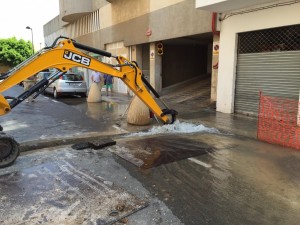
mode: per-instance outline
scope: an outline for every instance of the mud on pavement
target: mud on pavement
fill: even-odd
[[[22,154],[13,166],[0,170],[0,190],[1,194],[0,219],[0,223],[5,225],[13,224],[113,224],[119,220],[128,221],[128,224],[152,224],[161,221],[159,224],[182,224],[168,209],[162,202],[155,198],[137,181],[130,176],[127,171],[114,160],[111,153],[108,151],[88,149],[84,150],[73,150],[70,145],[53,148],[49,148],[42,151],[28,152]],[[128,219],[128,215],[136,214],[134,218]]]

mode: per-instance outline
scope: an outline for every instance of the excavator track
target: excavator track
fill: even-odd
[[[2,132],[1,134],[0,132],[0,168],[6,167],[9,166],[14,163],[15,159],[16,160],[20,153],[19,145],[14,139],[14,138]]]

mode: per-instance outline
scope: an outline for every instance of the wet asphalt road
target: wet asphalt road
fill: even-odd
[[[24,153],[11,168],[1,170],[1,182],[5,184],[8,178],[12,179],[12,183],[16,182],[13,178],[19,174],[25,174],[22,179],[32,178],[32,182],[38,182],[33,180],[38,174],[31,175],[25,170],[53,166],[52,164],[65,169],[76,168],[79,172],[70,174],[74,177],[80,172],[84,172],[85,177],[100,177],[107,181],[114,183],[116,187],[128,192],[142,201],[147,201],[149,206],[129,216],[128,224],[186,224],[190,225],[207,224],[279,224],[297,225],[300,220],[300,174],[300,155],[298,151],[257,141],[257,140],[222,131],[214,133],[200,132],[188,134],[163,134],[140,137],[136,135],[132,137],[121,136],[116,139],[117,145],[98,151],[88,149],[80,152],[72,150],[69,146]],[[72,133],[87,131],[103,131],[122,132],[113,126],[121,122],[117,117],[123,114],[127,106],[116,99],[98,104],[93,105],[94,110],[88,111],[89,106],[81,99],[77,98],[60,99],[70,107],[67,107],[60,102],[42,98],[33,108],[26,105],[21,106],[20,111],[3,122],[16,120],[21,121],[19,117],[23,115],[23,125],[28,125],[28,121],[38,121],[28,126],[32,128],[36,128],[45,122],[49,124],[45,132],[47,137],[51,137],[61,121],[67,121],[55,134]],[[62,216],[57,206],[65,203],[65,199],[56,198],[48,204],[43,204],[39,207],[35,205],[29,212],[20,210],[17,215],[22,219],[32,220],[37,222],[45,220],[45,214],[38,210],[44,207],[44,211],[48,213],[52,210]],[[194,112],[189,117],[189,112],[182,109],[184,117],[195,121],[199,117],[204,120],[217,119],[225,126],[237,126],[226,117],[215,118],[208,112]],[[11,196],[11,189],[7,189],[0,195],[3,203],[0,213],[6,212],[4,208],[15,201]],[[71,221],[75,224],[86,224],[77,221],[78,218],[85,219],[84,207],[78,210],[78,214],[66,215],[64,224]],[[23,129],[28,130],[28,127],[19,125],[10,131],[19,135],[19,139],[41,135],[41,128],[39,132],[26,135],[21,133]],[[71,189],[78,187],[80,183],[80,179],[76,182],[72,181],[66,186]],[[62,115],[60,110],[54,108],[52,103],[70,110]],[[51,172],[58,178],[64,175],[65,170],[61,171],[58,169]],[[76,203],[72,197],[76,196],[73,192],[69,192],[70,206]],[[91,212],[86,220],[97,221],[95,213]],[[51,112],[43,117],[35,113],[44,110]],[[92,122],[74,122],[74,118],[88,119]],[[51,221],[55,217],[47,216],[47,222]],[[243,122],[237,125],[238,129],[243,128]],[[122,123],[120,127],[132,131]],[[90,197],[96,196],[95,192],[89,192]],[[179,149],[186,149],[187,154],[182,153]],[[19,195],[24,193],[20,191],[12,193]],[[78,198],[80,202],[84,202],[84,197]],[[47,192],[40,192],[41,197]]]
[[[193,224],[256,224],[279,225],[283,224],[294,225],[299,224],[300,197],[299,192],[299,156],[298,152],[273,146],[250,139],[212,133],[194,133],[184,134],[135,137],[118,137],[116,146],[109,147],[99,150],[88,149],[79,151],[73,149],[69,146],[65,146],[24,153],[20,156],[15,164],[7,169],[0,169],[1,206],[0,211],[2,220],[1,224],[16,224],[16,221],[21,221],[25,224],[37,224],[41,222],[45,224],[108,224],[116,218],[109,216],[110,212],[121,202],[126,206],[126,210],[121,212],[119,216],[126,216],[129,224]],[[199,151],[198,155],[180,155],[175,159],[174,150],[179,144],[183,147],[188,146],[197,149],[200,144],[207,152]],[[140,153],[126,160],[117,151],[127,145],[132,146],[133,141],[134,146],[127,149],[128,153]],[[143,145],[150,138],[153,142],[155,137],[158,143],[147,148],[147,154],[143,154],[141,150],[145,150]],[[178,139],[173,146],[168,141],[169,148],[160,148],[171,138]],[[133,163],[135,158],[142,158],[147,165]],[[14,216],[10,220],[6,217],[7,213]],[[128,199],[121,198],[125,194]],[[107,202],[104,206],[99,202]],[[32,205],[28,209],[25,205]]]
[[[122,119],[122,115],[126,109],[127,105],[126,101],[118,105],[105,102],[100,103],[91,103],[87,104],[85,98],[75,97],[68,97],[56,100],[49,96],[40,95],[36,100],[36,102],[30,103],[23,102],[17,106],[8,114],[0,118],[0,123],[3,127],[5,132],[15,137],[18,142],[21,142],[35,140],[45,140],[53,138],[75,137],[79,137],[85,134],[95,133],[99,134],[108,135],[121,133],[125,132],[118,128],[118,122]],[[8,90],[8,95],[14,96],[23,91],[21,87],[17,86],[12,90]],[[71,107],[63,102],[72,103],[74,107]]]
[[[250,139],[217,134],[200,134],[181,135],[180,138],[200,142],[212,147],[214,150],[204,154],[146,169],[126,166],[125,161],[117,160],[129,170],[131,174],[147,187],[153,194],[161,199],[184,224],[279,224],[299,224],[300,198],[299,183],[300,185],[299,166],[300,154],[296,152]],[[171,135],[175,140],[179,135]],[[173,162],[173,156],[168,160]]]

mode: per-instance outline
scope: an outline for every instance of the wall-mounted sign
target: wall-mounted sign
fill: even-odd
[[[149,28],[146,32],[146,36],[151,36],[152,34],[152,30]]]
[[[213,55],[219,55],[219,41],[215,42],[213,42]]]
[[[154,50],[150,50],[150,59],[154,59],[155,58],[155,54]]]

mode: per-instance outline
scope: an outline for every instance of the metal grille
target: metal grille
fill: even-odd
[[[248,53],[270,52],[279,51],[293,51],[300,50],[300,25],[295,25],[297,26],[292,26],[270,29],[257,31],[244,33],[239,34],[239,43],[238,52],[239,54]]]
[[[268,96],[264,96],[261,92],[260,94],[260,99],[258,119],[258,130],[257,135],[258,139],[271,143],[277,144],[288,147],[294,148],[300,150],[300,129],[299,127],[300,119],[298,111],[300,105],[298,100]]]

